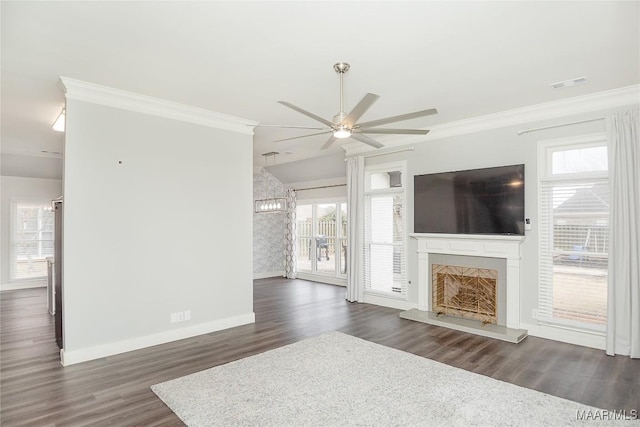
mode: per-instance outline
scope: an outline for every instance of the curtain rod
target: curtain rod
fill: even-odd
[[[410,147],[394,150],[387,151],[382,153],[378,153],[369,155],[365,155],[362,157],[367,158],[368,158],[386,155],[394,154],[406,151],[414,151],[415,147],[411,146],[413,147]],[[345,162],[351,157],[355,157],[359,155],[357,154],[353,154],[355,155],[350,156],[347,158],[345,158]]]
[[[521,130],[517,132],[517,135],[521,135],[526,133],[553,128],[567,126],[571,125],[591,122],[605,119],[605,117],[598,117],[596,118],[595,118],[583,120],[571,122],[559,124],[536,128]]]
[[[348,184],[335,184],[337,185],[333,185],[323,186],[313,187],[297,189],[292,189],[295,191],[302,191],[309,190],[320,189],[345,186]]]

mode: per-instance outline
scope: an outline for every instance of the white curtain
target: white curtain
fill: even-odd
[[[297,274],[297,268],[296,245],[297,238],[296,227],[296,192],[291,188],[285,190],[286,203],[285,222],[285,263],[284,267],[285,277],[291,279],[295,279]]]
[[[640,358],[640,199],[640,153],[639,112],[635,110],[615,114],[607,119],[608,131],[609,175],[611,188],[610,227],[607,337],[606,354],[629,355],[633,358]]]
[[[348,218],[347,230],[348,236],[347,259],[348,259],[347,270],[347,286],[346,299],[351,302],[363,302],[362,256],[364,207],[364,156],[350,157],[347,162],[347,184]]]

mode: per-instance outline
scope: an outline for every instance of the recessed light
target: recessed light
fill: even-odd
[[[294,154],[294,152],[292,151],[287,151],[285,152],[284,153],[284,154],[289,155]]]
[[[563,81],[555,82],[556,83],[551,83],[550,86],[555,89],[567,87],[584,84],[587,82],[586,76],[582,76],[584,77],[580,77]]]

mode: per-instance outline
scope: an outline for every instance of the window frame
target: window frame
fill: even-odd
[[[555,184],[560,185],[564,182],[568,185],[582,181],[605,182],[609,183],[609,170],[598,171],[567,173],[553,173],[553,153],[557,152],[596,147],[608,147],[607,135],[603,133],[597,133],[564,138],[538,141],[538,178],[537,182],[538,190],[538,216],[540,224],[538,231],[538,308],[535,315],[537,323],[562,329],[568,328],[596,335],[601,335],[605,332],[606,324],[589,323],[576,320],[548,317],[540,315],[541,295],[544,291],[553,291],[553,285],[547,289],[547,285],[542,278],[543,274],[544,257],[549,255],[547,250],[543,250],[543,244],[549,244],[548,234],[554,231],[543,227],[544,219],[548,214],[543,207],[543,189],[549,184]],[[549,249],[553,252],[553,248]]]
[[[404,261],[404,270],[402,273],[404,280],[401,284],[401,292],[385,291],[368,288],[365,280],[363,293],[366,295],[376,296],[394,299],[402,301],[408,301],[408,280],[409,262],[408,251],[407,210],[406,175],[407,165],[407,161],[397,161],[365,166],[364,177],[364,209],[365,207],[363,234],[363,257],[362,264],[364,270],[367,264],[366,255],[366,245],[371,244],[368,240],[368,231],[370,226],[367,222],[372,196],[387,195],[394,196],[400,194],[403,199],[403,208],[404,212],[403,221],[403,229],[404,231],[402,252]],[[371,175],[382,172],[401,172],[400,187],[394,187],[378,189],[371,189]],[[367,272],[363,271],[364,275],[363,280],[366,276]]]
[[[554,174],[551,169],[553,165],[552,157],[554,152],[567,151],[584,148],[607,147],[607,139],[605,134],[598,133],[589,135],[568,138],[540,141],[538,148],[539,152],[538,156],[539,164],[539,181],[561,181],[591,179],[608,179],[608,170],[603,171],[581,172],[559,174]]]
[[[15,247],[17,243],[17,212],[20,204],[35,204],[51,206],[51,200],[47,200],[35,198],[11,198],[9,201],[9,248],[8,255],[9,283],[16,283],[39,282],[47,279],[47,272],[43,276],[25,277],[17,277],[17,255]],[[51,239],[38,239],[38,252],[42,253],[42,242],[47,241],[52,241],[52,252],[55,239],[55,218],[52,217],[52,233]],[[38,257],[44,261],[49,255]],[[52,216],[55,215],[51,207]],[[45,233],[41,229],[40,234]],[[53,254],[49,256],[54,256]]]

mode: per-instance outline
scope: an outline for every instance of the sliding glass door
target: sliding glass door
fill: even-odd
[[[297,230],[298,240],[297,244],[298,272],[304,276],[305,274],[339,278],[344,278],[346,274],[346,237],[347,205],[343,202],[327,202],[319,203],[297,204]]]

